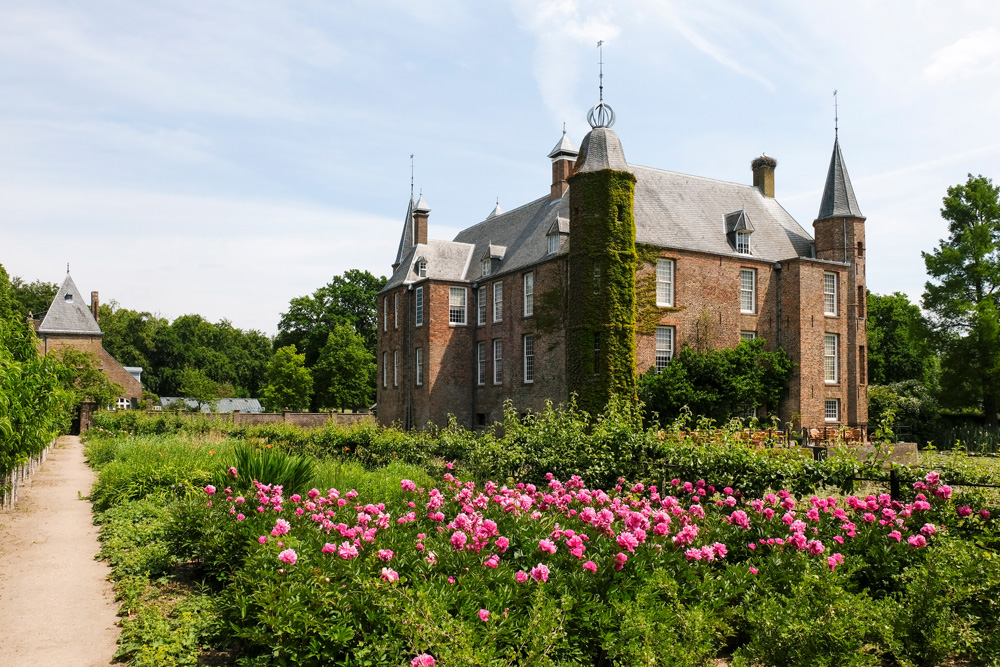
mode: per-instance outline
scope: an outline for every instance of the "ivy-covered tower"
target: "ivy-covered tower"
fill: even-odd
[[[568,391],[577,394],[580,407],[594,414],[601,412],[613,394],[634,398],[636,389],[636,326],[635,303],[637,257],[635,244],[636,232],[633,211],[636,177],[629,171],[619,137],[612,131],[614,112],[602,101],[589,112],[588,119],[593,130],[583,139],[574,173],[569,179],[570,236],[569,251],[569,288],[567,322],[566,376]]]

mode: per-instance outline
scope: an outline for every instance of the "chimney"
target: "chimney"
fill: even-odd
[[[578,151],[568,139],[564,128],[562,139],[548,155],[552,160],[552,182],[549,200],[554,201],[560,199],[568,189],[568,178],[573,175],[575,168],[575,162],[578,156]]]
[[[771,198],[775,198],[774,174],[777,162],[774,158],[762,154],[761,156],[753,160],[751,164],[753,175],[753,185],[758,188],[765,197]]]
[[[91,311],[93,316],[95,320],[99,323],[99,295],[98,291],[91,291]]]
[[[414,245],[421,244],[427,244],[428,238],[428,217],[431,210],[423,198],[421,193],[417,204],[413,210],[414,229],[413,238]]]

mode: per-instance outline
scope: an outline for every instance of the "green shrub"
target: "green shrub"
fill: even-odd
[[[257,448],[241,443],[234,447],[232,453],[232,465],[236,468],[238,476],[232,483],[235,487],[252,491],[254,480],[267,484],[281,486],[287,495],[308,489],[315,474],[315,463],[313,459],[302,456],[293,456],[278,450]]]

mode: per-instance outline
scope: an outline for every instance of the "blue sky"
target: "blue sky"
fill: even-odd
[[[938,211],[946,188],[980,172],[1000,181],[1000,3],[989,1],[694,2],[557,0],[268,2],[215,0],[209,2],[0,0],[0,261],[13,276],[59,282],[69,261],[79,289],[101,291],[102,300],[171,317],[191,312],[272,334],[290,298],[310,292],[351,267],[389,274],[410,192],[410,154],[415,154],[415,182],[431,207],[430,236],[444,239],[487,216],[497,200],[506,211],[547,193],[551,178],[547,154],[560,137],[563,121],[576,145],[587,129],[585,112],[597,101],[597,39],[605,40],[605,98],[617,112],[616,130],[631,163],[749,184],[749,161],[764,152],[777,158],[777,199],[811,231],[833,145],[833,89],[839,89],[841,146],[867,226],[869,287],[879,293],[902,291],[918,300],[925,280],[922,257],[947,233]]]

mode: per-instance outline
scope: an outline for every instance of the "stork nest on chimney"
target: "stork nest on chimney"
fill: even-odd
[[[751,164],[751,168],[754,170],[766,166],[772,169],[776,168],[777,164],[778,164],[776,159],[769,156],[763,155],[754,159]]]

